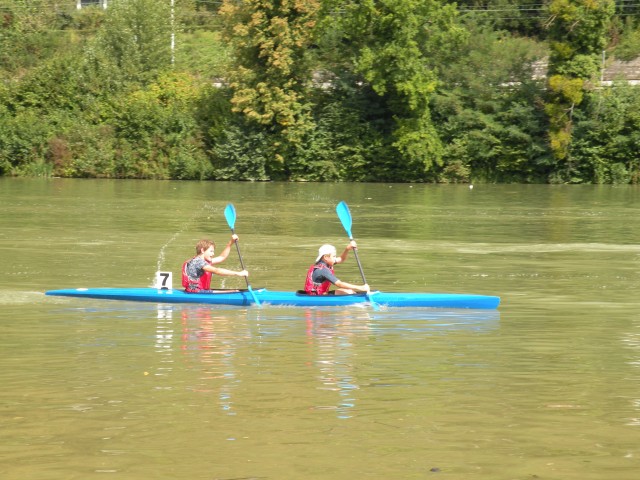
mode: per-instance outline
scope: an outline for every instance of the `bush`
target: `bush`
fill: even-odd
[[[48,149],[48,142],[51,135],[52,127],[47,120],[39,116],[36,112],[27,110],[19,113],[14,116],[6,115],[0,115],[0,174],[5,175],[30,175],[37,171],[40,175],[44,171],[42,166],[46,161],[46,153]],[[29,166],[33,163],[38,164],[37,168]]]
[[[593,92],[587,95],[584,108],[577,112],[573,143],[570,152],[578,177],[581,181],[596,183],[626,183],[634,181],[640,147],[640,91],[635,87],[619,85],[614,88]]]

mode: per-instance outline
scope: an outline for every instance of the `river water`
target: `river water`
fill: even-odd
[[[0,402],[1,408],[0,477],[5,480],[110,478],[131,480],[166,479],[486,479],[637,479],[640,468],[640,191],[637,187],[518,185],[437,186],[433,185],[174,182],[0,178],[0,260],[4,273],[0,279]],[[236,230],[252,285],[277,290],[299,289],[321,243],[334,243],[340,252],[348,240],[334,210],[340,199],[349,204],[363,269],[372,288],[386,291],[449,292],[499,295],[503,302],[496,312],[415,309],[238,307],[177,306],[49,297],[43,292],[55,288],[151,286],[156,270],[172,271],[177,288],[181,263],[192,256],[198,238],[212,238],[222,247],[231,235],[222,212],[229,201],[237,208]],[[336,269],[340,279],[358,284],[362,278],[353,257]],[[214,279],[218,287],[243,287],[241,278]],[[239,269],[234,250],[223,266]]]

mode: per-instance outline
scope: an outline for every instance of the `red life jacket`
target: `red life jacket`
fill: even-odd
[[[204,270],[204,274],[198,279],[198,289],[189,288],[189,279],[186,270],[187,265],[193,258],[192,259],[185,261],[182,266],[182,285],[186,291],[194,293],[201,290],[209,290],[212,276],[212,272]]]
[[[330,281],[326,281],[320,284],[314,283],[312,277],[314,271],[319,268],[323,268],[329,270],[332,274],[334,273],[333,269],[324,263],[320,262],[311,266],[308,271],[307,275],[304,289],[307,294],[314,295],[323,295],[327,293],[332,285]]]

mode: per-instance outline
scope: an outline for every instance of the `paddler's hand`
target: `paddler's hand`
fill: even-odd
[[[368,284],[364,284],[362,287],[362,291],[366,293],[370,293],[370,286]]]
[[[349,250],[357,249],[357,245],[355,241],[356,240],[351,240],[349,244],[347,245],[346,249]]]
[[[237,276],[244,277],[248,277],[249,275],[248,271],[247,270],[244,270],[237,272]]]
[[[238,241],[239,239],[238,235],[234,233],[233,235],[232,233],[231,239],[231,243],[234,243]]]

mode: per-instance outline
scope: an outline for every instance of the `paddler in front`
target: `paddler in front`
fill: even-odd
[[[238,241],[238,236],[234,233],[221,254],[215,257],[215,244],[212,240],[204,239],[199,241],[196,246],[196,256],[191,259],[184,262],[182,268],[182,283],[186,293],[214,293],[217,291],[211,289],[211,282],[212,274],[224,276],[229,276],[248,277],[247,270],[236,271],[214,266],[226,260],[234,243]]]
[[[362,292],[366,293],[370,292],[370,288],[368,284],[358,285],[341,281],[334,274],[334,265],[345,261],[350,250],[357,248],[356,242],[352,240],[347,246],[341,255],[338,258],[336,249],[333,245],[325,244],[320,247],[315,262],[308,270],[304,289],[306,294],[313,295],[347,295]],[[334,290],[330,290],[332,284],[339,288]]]

